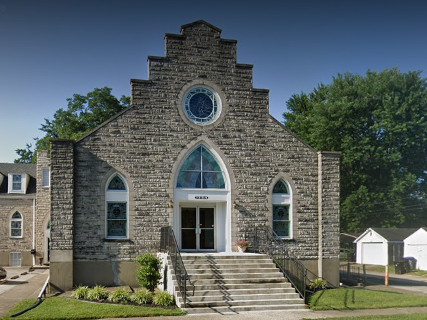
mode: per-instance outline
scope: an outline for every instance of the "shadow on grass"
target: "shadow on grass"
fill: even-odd
[[[352,311],[358,309],[372,308],[372,306],[366,306],[366,298],[362,292],[366,292],[384,293],[390,295],[404,295],[401,293],[392,291],[384,290],[373,290],[362,288],[342,288],[337,291],[333,291],[325,290],[317,292],[310,296],[309,301],[310,308],[317,310],[347,310]]]

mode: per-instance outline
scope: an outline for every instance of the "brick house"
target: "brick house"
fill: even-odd
[[[49,259],[48,251],[50,235],[50,161],[47,156],[47,152],[43,151],[38,153],[38,160],[36,164],[0,163],[0,215],[2,219],[0,221],[0,266],[30,266],[41,263],[47,263]]]
[[[165,57],[148,56],[148,80],[131,79],[131,106],[77,141],[55,139],[51,143],[51,211],[52,216],[51,283],[60,288],[69,289],[75,284],[135,285],[135,256],[148,251],[155,252],[159,249],[160,228],[167,225],[172,226],[180,250],[184,252],[235,252],[235,241],[249,238],[257,226],[271,226],[280,240],[287,243],[308,269],[333,283],[338,283],[339,257],[339,154],[314,150],[269,114],[268,90],[252,88],[252,65],[237,63],[236,58],[236,40],[222,39],[220,29],[203,20],[181,26],[181,34],[165,34]]]

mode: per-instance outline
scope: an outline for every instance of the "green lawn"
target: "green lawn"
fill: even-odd
[[[94,303],[81,301],[60,297],[52,297],[46,299],[36,308],[27,312],[20,316],[12,318],[11,315],[27,308],[31,306],[35,303],[36,299],[26,299],[11,309],[1,320],[8,319],[25,319],[34,320],[65,319],[87,319],[110,318],[143,317],[152,316],[177,316],[185,314],[179,308],[173,309],[167,309],[161,308],[126,305],[106,304]]]
[[[359,289],[351,289],[342,288],[338,289],[332,289],[316,292],[309,300],[309,305],[311,310],[341,310],[364,309],[386,308],[401,307],[422,307],[427,306],[427,299],[422,296],[386,291],[379,291]]]
[[[338,320],[425,320],[426,318],[426,314],[399,314],[397,315],[376,316],[369,316],[353,317],[349,317],[331,318],[329,319]],[[306,320],[312,320],[310,319],[303,319]]]

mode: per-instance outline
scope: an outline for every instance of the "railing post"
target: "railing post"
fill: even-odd
[[[347,279],[350,280],[351,279],[350,276],[350,268],[351,266],[349,261],[347,264]]]

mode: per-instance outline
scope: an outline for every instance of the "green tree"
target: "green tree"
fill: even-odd
[[[343,231],[361,231],[368,227],[374,226],[378,227],[419,226],[427,221],[422,220],[426,213],[425,207],[427,160],[427,83],[419,71],[415,72],[401,73],[394,68],[377,73],[369,71],[363,76],[348,73],[340,74],[333,78],[330,85],[319,85],[313,92],[294,95],[287,102],[288,112],[284,112],[285,125],[316,149],[342,152],[341,165],[341,227]]]
[[[53,116],[53,120],[45,119],[45,123],[41,125],[40,130],[46,133],[42,139],[35,138],[36,143],[33,151],[32,144],[27,144],[25,149],[16,149],[19,158],[14,161],[20,163],[35,163],[36,159],[35,155],[37,150],[49,150],[50,146],[49,140],[52,138],[73,139],[78,139],[121,111],[130,105],[130,98],[125,96],[118,99],[111,94],[111,88],[107,87],[97,88],[85,95],[74,94],[72,98],[67,99],[67,109],[58,109]]]

